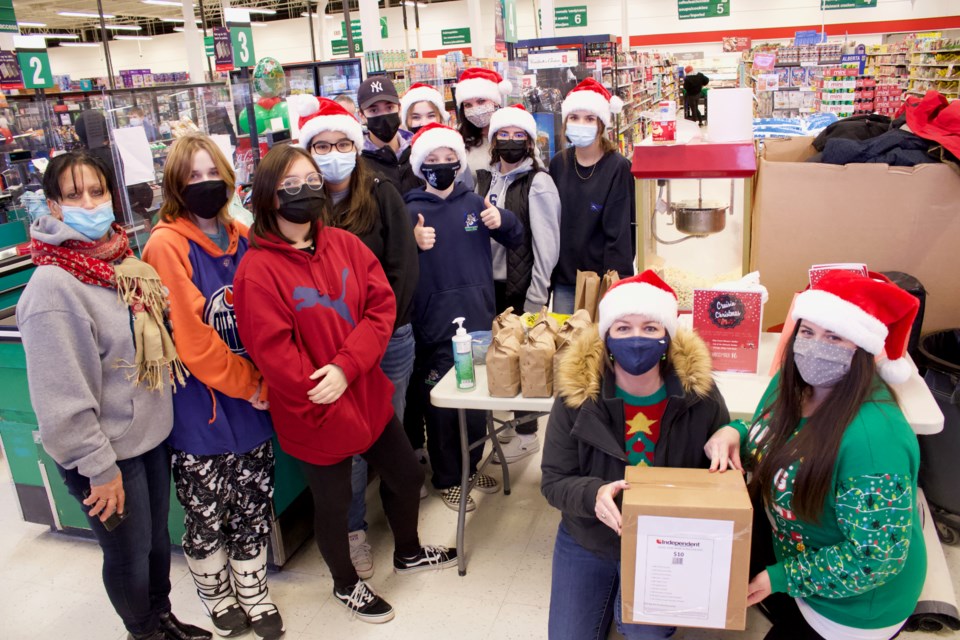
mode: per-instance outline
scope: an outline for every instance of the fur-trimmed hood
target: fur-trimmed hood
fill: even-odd
[[[558,393],[569,408],[578,408],[587,401],[599,399],[603,374],[606,369],[604,344],[595,329],[584,333],[572,342],[562,358],[555,376]],[[701,398],[707,397],[715,386],[712,374],[712,361],[706,344],[694,331],[680,328],[671,340],[667,355],[685,393],[693,394]]]

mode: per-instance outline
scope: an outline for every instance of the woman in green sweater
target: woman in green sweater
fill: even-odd
[[[780,372],[774,376],[750,427],[738,421],[719,430],[704,447],[714,470],[741,469],[741,456],[752,473],[751,488],[763,505],[769,527],[754,527],[753,579],[748,588],[748,605],[757,604],[773,625],[766,639],[888,640],[896,635],[915,608],[926,575],[926,555],[916,498],[919,452],[917,440],[886,383],[905,381],[912,370],[902,354],[918,305],[917,300],[891,283],[839,271],[828,274],[817,285],[798,296],[791,314],[797,325],[784,353]],[[886,350],[888,358],[878,365],[875,358]]]

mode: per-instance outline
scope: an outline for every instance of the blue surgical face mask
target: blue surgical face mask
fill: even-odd
[[[349,178],[356,166],[357,155],[355,151],[347,152],[340,152],[333,150],[324,155],[314,154],[313,157],[318,166],[325,181],[335,183],[339,183]]]
[[[614,338],[607,336],[606,345],[611,358],[627,373],[633,375],[640,375],[652,369],[665,355],[669,346],[669,338],[665,336],[661,338],[654,338],[639,336],[620,338]]]
[[[596,124],[567,124],[565,130],[566,136],[575,147],[586,147],[591,145],[596,139],[598,131]]]
[[[112,201],[108,201],[92,209],[87,209],[78,206],[60,205],[64,223],[91,241],[99,240],[107,233],[115,220]]]

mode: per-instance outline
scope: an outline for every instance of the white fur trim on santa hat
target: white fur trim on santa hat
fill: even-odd
[[[530,113],[523,109],[511,106],[503,108],[498,110],[491,116],[488,133],[488,141],[492,142],[496,132],[505,127],[511,126],[520,128],[527,133],[530,138],[535,140],[537,136],[537,130],[536,123],[533,117]]]
[[[622,100],[613,95],[609,101],[596,91],[588,90],[576,90],[569,93],[562,103],[562,117],[564,121],[572,111],[584,111],[594,114],[603,122],[606,127],[610,126],[612,113],[618,113],[622,107]],[[614,99],[616,99],[618,108],[614,110]]]
[[[647,283],[631,282],[612,286],[600,301],[598,311],[599,335],[604,338],[614,322],[620,318],[628,315],[639,314],[661,323],[671,337],[676,333],[678,321],[678,311],[677,298],[668,291]]]
[[[422,86],[409,89],[403,96],[400,101],[400,113],[402,126],[406,127],[408,111],[415,104],[419,102],[429,102],[435,106],[438,110],[444,123],[448,122],[450,117],[446,109],[445,101],[439,91],[432,87],[428,86]]]
[[[798,295],[793,307],[792,316],[794,321],[808,320],[852,342],[874,356],[883,352],[888,329],[882,321],[866,312],[861,307],[827,291],[811,289]]]
[[[485,98],[494,102],[502,107],[503,101],[503,96],[512,92],[512,85],[509,81],[503,80],[498,84],[484,78],[471,78],[457,82],[455,93],[458,108],[464,101],[479,98]]]
[[[294,114],[298,117],[305,117],[316,113],[319,109],[319,102],[316,96],[306,94],[294,94],[286,97],[285,100],[288,106],[288,111]]]
[[[896,360],[882,359],[877,365],[879,374],[883,380],[890,384],[900,384],[907,381],[913,373],[915,369],[905,356]]]
[[[342,115],[316,116],[305,122],[300,129],[299,138],[299,146],[309,151],[312,139],[320,133],[328,131],[335,131],[343,133],[354,143],[357,154],[363,150],[364,138],[362,127],[356,119],[349,115]]]
[[[454,150],[458,157],[461,166],[459,173],[463,173],[468,167],[466,151],[462,136],[454,130],[447,128],[438,128],[427,131],[421,131],[412,147],[409,160],[412,170],[417,177],[424,179],[421,170],[421,166],[429,154],[434,150],[445,147]]]

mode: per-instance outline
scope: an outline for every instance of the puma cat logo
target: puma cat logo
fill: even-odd
[[[295,311],[299,311],[319,305],[333,310],[352,327],[357,326],[345,302],[346,288],[346,281],[350,270],[345,267],[342,272],[342,282],[340,299],[332,300],[329,295],[319,293],[317,289],[304,286],[295,287],[293,294],[294,301],[298,301]]]

